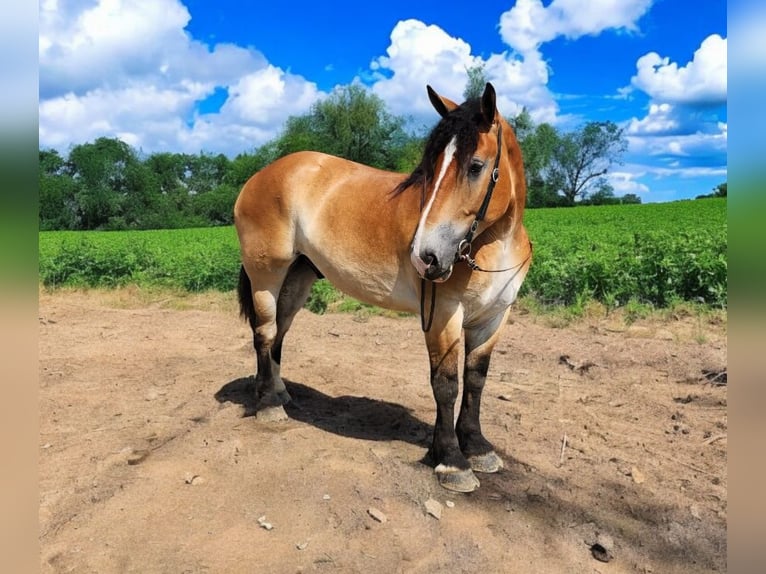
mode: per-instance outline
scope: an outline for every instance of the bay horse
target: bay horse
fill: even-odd
[[[241,314],[251,323],[256,359],[256,417],[271,421],[287,419],[283,406],[291,399],[280,376],[283,340],[295,316],[307,300],[313,283],[322,276],[351,297],[383,308],[420,314],[430,362],[430,380],[436,404],[436,419],[430,453],[441,486],[454,491],[469,492],[480,486],[474,472],[497,473],[504,464],[482,432],[480,422],[481,396],[494,347],[531,262],[532,246],[522,221],[526,191],[521,152],[513,130],[496,109],[496,90],[487,82],[482,96],[458,105],[427,86],[428,97],[441,118],[428,137],[421,162],[410,175],[384,171],[322,153],[305,151],[283,156],[256,173],[244,184],[234,206],[234,218],[241,249],[242,264],[238,289]],[[464,337],[463,391],[457,422],[453,413],[458,394],[459,345]]]

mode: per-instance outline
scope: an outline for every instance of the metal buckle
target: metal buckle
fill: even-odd
[[[492,181],[496,184],[499,178],[499,168],[494,168],[491,175]]]
[[[459,243],[457,251],[458,260],[469,256],[471,252],[471,243],[464,239]]]

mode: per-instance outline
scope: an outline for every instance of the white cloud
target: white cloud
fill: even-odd
[[[185,30],[191,14],[179,0],[156,0],[149,2],[134,0],[43,0],[40,9],[39,55],[40,66],[39,145],[66,149],[70,144],[90,141],[100,136],[119,137],[134,146],[149,151],[170,149],[195,153],[201,150],[234,153],[255,147],[275,137],[290,114],[304,113],[321,94],[314,83],[270,65],[259,51],[230,44],[207,45],[192,38]],[[200,116],[195,110],[199,103],[214,92],[216,88],[224,88],[230,96],[218,113]]]
[[[548,67],[537,52],[523,58],[507,53],[490,55],[486,60],[472,55],[470,45],[460,39],[452,37],[439,27],[414,20],[406,20],[398,22],[391,34],[387,55],[375,59],[371,64],[374,82],[370,89],[383,99],[394,114],[415,116],[416,122],[431,125],[437,118],[426,95],[425,87],[428,83],[440,94],[460,103],[467,80],[467,69],[484,64],[486,75],[495,87],[498,95],[498,108],[506,117],[520,113],[523,106],[527,106],[536,121],[554,121],[558,109],[551,93],[547,89]]]
[[[641,57],[637,62],[637,74],[631,79],[632,85],[643,91],[656,100],[663,102],[690,104],[724,104],[727,99],[727,39],[714,34],[707,37],[695,52],[692,60],[682,67],[667,57],[662,57],[654,51]]]
[[[648,186],[636,180],[646,174],[643,171],[635,173],[624,171],[616,171],[607,174],[606,179],[612,187],[616,196],[621,196],[630,193],[639,195],[648,194],[650,191]]]
[[[540,0],[518,0],[515,6],[501,16],[500,29],[503,40],[515,49],[523,53],[534,51],[542,44],[560,36],[574,39],[587,35],[597,35],[609,29],[637,31],[637,21],[651,6],[654,0],[554,0],[546,8]]]
[[[720,124],[716,132],[710,133],[699,130],[692,133],[650,136],[643,136],[639,137],[628,135],[629,151],[632,154],[675,157],[680,159],[691,158],[695,161],[715,165],[726,165],[727,139],[727,129],[726,124]]]
[[[425,85],[430,84],[439,93],[453,100],[460,101],[467,77],[467,69],[481,62],[479,58],[472,56],[470,45],[460,39],[452,37],[437,26],[410,19],[398,22],[391,33],[389,46],[386,51],[387,55],[376,58],[371,64],[375,81],[371,90],[385,101],[392,113],[402,115],[409,114],[428,117],[434,112],[426,95]]]

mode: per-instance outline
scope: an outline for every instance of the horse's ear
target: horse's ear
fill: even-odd
[[[430,85],[427,85],[428,96],[432,104],[436,110],[442,117],[446,117],[448,113],[458,107],[456,103],[447,98],[443,97],[436,93]]]
[[[487,129],[491,126],[495,119],[496,111],[496,93],[494,88],[491,83],[487,82],[481,99],[481,107],[483,120]]]

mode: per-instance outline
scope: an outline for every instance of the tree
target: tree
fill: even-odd
[[[713,189],[713,193],[700,195],[696,196],[695,199],[700,199],[720,197],[727,197],[727,182],[719,184]]]
[[[525,105],[521,111],[515,116],[507,120],[512,127],[517,139],[520,143],[535,131],[535,124]]]
[[[527,206],[536,207],[557,206],[562,204],[558,191],[562,187],[563,183],[560,178],[560,173],[554,169],[554,161],[556,150],[559,145],[560,137],[556,129],[548,123],[543,123],[534,127],[531,119],[524,109],[514,120],[514,124],[522,128],[516,133],[521,133],[520,145],[524,161],[527,186]]]
[[[277,147],[275,142],[270,142],[262,146],[252,153],[242,153],[237,155],[234,159],[229,162],[229,166],[226,174],[224,177],[224,183],[239,188],[254,174],[273,161],[278,157],[277,152]]]
[[[75,183],[70,176],[65,173],[66,160],[55,150],[39,150],[39,212],[38,217],[39,229],[44,230],[66,229],[73,230],[77,228],[76,200],[75,202],[76,187]]]
[[[573,205],[578,197],[583,197],[608,171],[612,164],[620,162],[622,155],[627,148],[627,141],[623,134],[623,129],[610,121],[604,122],[589,122],[581,129],[561,136],[555,149],[552,169],[557,183],[561,185],[560,191],[568,205]]]
[[[620,198],[615,197],[613,188],[607,181],[602,179],[599,183],[599,185],[595,192],[590,194],[587,199],[587,203],[591,205],[607,205],[620,203]]]
[[[310,114],[288,118],[285,130],[276,144],[279,156],[296,151],[308,149],[321,151],[380,168],[395,169],[396,165],[395,151],[409,138],[403,129],[404,119],[388,113],[382,100],[357,83],[336,89],[328,98],[313,105]]]
[[[466,70],[468,78],[463,94],[464,100],[480,98],[484,91],[487,81],[488,81],[485,69],[485,65],[483,62],[467,68]]]

